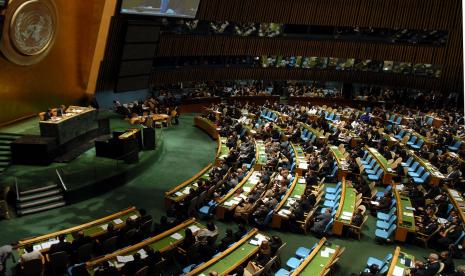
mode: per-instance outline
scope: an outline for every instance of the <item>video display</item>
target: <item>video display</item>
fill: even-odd
[[[150,15],[157,16],[177,17],[190,18],[195,18],[200,0],[122,0],[121,7],[121,13],[126,14]]]

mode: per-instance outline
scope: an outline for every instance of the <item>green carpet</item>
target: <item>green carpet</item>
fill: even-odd
[[[216,142],[203,132],[193,126],[193,115],[184,114],[181,118],[180,125],[164,129],[157,134],[164,140],[158,151],[160,155],[155,163],[124,186],[115,189],[97,198],[93,198],[76,204],[42,213],[8,220],[0,221],[0,244],[6,243],[30,236],[48,233],[80,224],[115,212],[132,205],[145,208],[157,220],[165,214],[164,203],[164,192],[189,178],[214,160],[216,151]],[[339,262],[339,269],[332,275],[348,275],[362,270],[367,260],[371,256],[382,259],[388,253],[394,252],[395,245],[379,245],[374,242],[375,223],[376,219],[370,216],[361,241],[348,238],[328,238],[332,242],[347,248]],[[283,266],[287,259],[294,255],[295,250],[300,246],[310,247],[319,240],[311,235],[307,236],[270,230],[265,232],[270,235],[279,235],[287,245],[282,254]],[[430,250],[415,245],[405,244],[399,244],[403,250],[420,258],[429,254]],[[25,125],[18,124],[2,131],[30,133],[36,130],[24,122]],[[227,227],[236,229],[236,223],[216,222],[220,230],[220,239]],[[30,170],[34,168],[13,168],[12,170],[18,173],[24,170]],[[456,260],[456,265],[465,263],[461,260]],[[123,121],[121,127],[127,127]]]

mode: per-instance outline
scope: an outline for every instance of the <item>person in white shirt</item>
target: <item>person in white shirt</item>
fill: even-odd
[[[39,251],[33,250],[32,244],[25,247],[26,253],[22,254],[20,258],[20,263],[22,264],[28,261],[39,259],[43,260],[43,256]]]

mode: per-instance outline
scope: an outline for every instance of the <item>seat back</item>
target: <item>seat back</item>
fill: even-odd
[[[105,254],[106,253],[110,253],[116,251],[117,248],[118,236],[114,236],[114,237],[109,238],[104,241],[103,240],[102,249]]]
[[[78,259],[82,262],[85,262],[91,259],[92,255],[93,245],[92,243],[88,243],[81,245],[77,250]]]
[[[400,123],[401,125],[402,118],[400,117],[398,117],[395,123],[399,125]]]
[[[386,264],[392,260],[393,256],[393,254],[389,253],[388,253],[383,260],[383,263]]]
[[[397,133],[398,137],[402,138],[405,132],[404,128],[403,130],[402,128],[398,134]]]
[[[424,140],[423,139],[419,139],[416,144],[416,146],[420,147],[424,144]]]
[[[393,224],[394,224],[397,219],[397,216],[391,216],[391,217],[388,223],[389,225],[389,226]]]
[[[425,172],[421,178],[425,183],[428,178],[430,174],[431,173],[427,172],[426,173]]]
[[[397,226],[398,225],[395,224],[391,225],[391,226],[388,231],[388,237],[390,237],[395,230],[396,230]]]
[[[144,266],[135,273],[134,276],[148,276],[149,268],[148,266]]]
[[[409,141],[409,143],[415,143],[417,139],[417,136],[413,135],[412,136]]]
[[[383,173],[383,169],[381,168],[379,168],[376,174],[377,177],[381,177],[382,173]]]
[[[41,259],[32,259],[34,260],[30,260],[23,263],[22,264],[21,274],[19,275],[26,276],[33,276],[42,275],[43,269],[43,264]]]
[[[413,161],[413,157],[410,156],[405,164],[408,168],[412,163]]]
[[[464,237],[465,237],[465,233],[463,230],[461,234],[459,237],[455,242],[454,244],[456,245],[460,244]]]
[[[390,216],[393,216],[396,212],[397,211],[396,207],[395,207],[391,208],[391,209],[389,213]]]
[[[410,166],[411,170],[415,171],[419,165],[419,164],[416,160],[411,167]]]
[[[416,172],[416,174],[420,176],[424,172],[425,168],[423,166],[419,166]]]
[[[63,251],[59,251],[49,255],[50,263],[50,265],[55,275],[60,275],[65,272],[69,264],[69,258],[67,253]]]

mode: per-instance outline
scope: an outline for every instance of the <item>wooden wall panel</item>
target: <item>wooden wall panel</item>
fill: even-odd
[[[175,56],[203,56],[232,55],[294,55],[328,57],[355,58],[363,58],[377,60],[383,60],[406,61],[418,63],[432,63],[435,61],[442,65],[443,59],[434,59],[434,55],[438,53],[438,57],[443,57],[447,47],[421,46],[400,44],[370,43],[363,42],[341,41],[301,40],[276,38],[276,39],[253,37],[198,36],[199,35],[162,35],[160,42],[158,56],[162,57]]]
[[[153,72],[152,81],[155,84],[167,84],[185,81],[231,80],[248,79],[273,80],[310,80],[333,81],[338,81],[350,83],[375,83],[379,85],[386,85],[408,87],[414,87],[424,89],[440,89],[440,81],[436,79],[380,73],[341,71],[327,70],[292,69],[270,68],[192,68],[190,69],[182,69],[159,71]]]
[[[448,29],[455,25],[456,20],[455,11],[461,9],[461,0],[334,0],[228,0],[202,0],[198,13],[198,18],[208,20],[224,20],[244,22],[263,22],[266,18],[267,22],[291,23],[296,24],[321,25],[353,26],[357,25],[362,26],[422,29]]]

